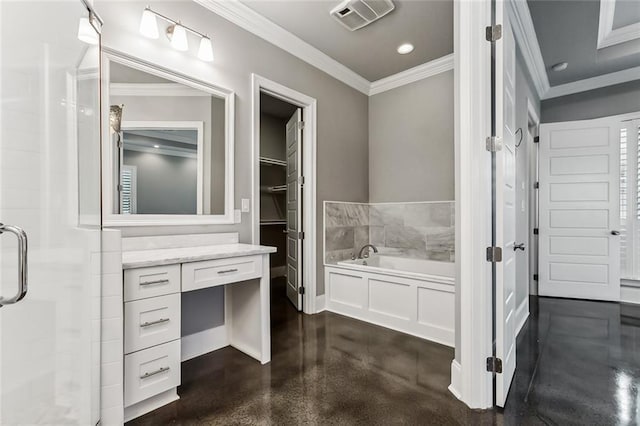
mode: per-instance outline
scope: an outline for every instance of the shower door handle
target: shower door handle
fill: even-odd
[[[10,298],[0,297],[0,307],[10,304],[13,304],[21,300],[26,296],[28,287],[27,284],[27,250],[28,252],[27,236],[26,232],[21,228],[13,225],[5,225],[0,223],[0,234],[8,232],[16,235],[18,242],[18,290],[16,294]]]

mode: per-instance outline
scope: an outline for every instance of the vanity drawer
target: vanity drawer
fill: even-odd
[[[180,264],[140,268],[124,270],[124,300],[125,302],[180,292]]]
[[[182,264],[182,291],[189,291],[257,278],[261,277],[262,273],[262,256],[245,256],[241,257],[198,262],[186,263]]]
[[[125,354],[130,353],[156,345],[180,338],[181,328],[181,296],[180,293],[139,300],[125,303],[124,312],[125,316],[124,327],[124,344]]]
[[[124,405],[127,407],[153,396],[176,387],[180,385],[181,376],[180,365],[180,340],[177,340],[125,356],[124,361]]]

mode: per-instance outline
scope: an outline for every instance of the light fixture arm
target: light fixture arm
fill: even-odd
[[[211,38],[207,35],[193,29],[187,26],[186,26],[179,21],[176,21],[152,9],[148,6],[144,9],[152,13],[158,17],[172,24],[173,25],[179,25],[189,32],[198,36],[202,38],[207,38],[207,39]]]

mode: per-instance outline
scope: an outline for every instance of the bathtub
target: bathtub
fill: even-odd
[[[455,295],[455,264],[451,262],[444,262],[379,255],[374,255],[367,259],[341,261],[336,264],[325,264],[325,306],[326,310],[351,317],[453,347],[455,343],[454,301]]]

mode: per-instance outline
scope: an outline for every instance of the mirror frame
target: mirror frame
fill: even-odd
[[[235,93],[231,90],[210,84],[160,66],[111,49],[103,48],[102,53],[101,82],[102,88],[102,175],[102,198],[103,226],[109,227],[194,225],[225,224],[234,224],[234,157],[235,143],[234,139],[235,121]],[[224,214],[203,215],[129,214],[125,215],[113,213],[114,204],[113,195],[115,175],[112,165],[113,159],[113,151],[109,145],[111,141],[109,123],[110,95],[110,62],[114,62],[194,88],[224,99],[225,103],[225,193]]]

